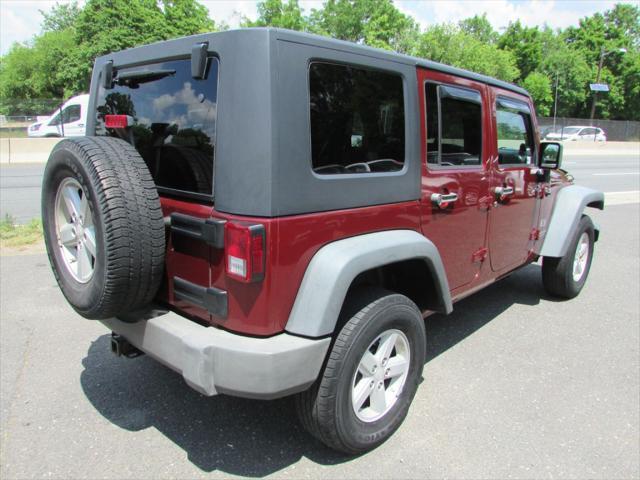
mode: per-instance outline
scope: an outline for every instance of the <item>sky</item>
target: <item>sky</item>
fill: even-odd
[[[604,0],[395,0],[396,7],[415,18],[423,28],[436,23],[455,22],[474,15],[486,13],[488,18],[497,30],[507,26],[509,22],[519,20],[523,23],[530,26],[546,24],[554,28],[562,28],[572,25],[577,25],[580,18],[612,8],[616,1]],[[0,0],[0,54],[6,53],[14,42],[25,42],[40,32],[41,16],[38,10],[49,11],[57,2],[54,0]],[[256,0],[200,0],[208,7],[211,17],[218,22],[223,21],[231,27],[237,27],[243,15],[254,19],[257,15]],[[300,4],[307,13],[313,8],[320,8],[323,0],[300,0]],[[639,0],[626,0],[632,4]],[[58,0],[59,3],[67,3],[67,0]]]

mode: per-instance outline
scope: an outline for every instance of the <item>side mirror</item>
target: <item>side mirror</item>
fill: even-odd
[[[557,142],[541,142],[538,166],[543,169],[555,169],[560,168],[562,159],[562,150],[563,148],[561,144]]]

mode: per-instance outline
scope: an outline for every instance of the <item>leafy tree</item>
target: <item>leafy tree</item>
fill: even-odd
[[[57,3],[49,12],[38,10],[43,17],[43,21],[41,25],[43,32],[60,31],[73,27],[81,10],[76,0],[66,4],[61,4]]]
[[[585,87],[591,79],[591,70],[582,54],[560,41],[546,56],[539,67],[539,71],[548,77],[555,93],[557,80],[558,98],[558,116],[565,116],[572,117],[578,115],[587,98],[587,91]]]
[[[91,72],[95,58],[107,53],[171,38],[216,30],[216,24],[209,19],[206,7],[194,0],[163,0],[162,6],[155,0],[88,0],[77,19],[75,39],[78,45],[63,65],[63,75],[70,90],[84,91],[88,89]]]
[[[421,35],[415,52],[418,56],[498,78],[507,81],[512,81],[518,77],[519,72],[512,52],[501,50],[495,45],[485,43],[455,26],[450,24],[431,26]]]
[[[519,80],[523,80],[531,73],[537,70],[544,58],[551,50],[554,43],[554,34],[552,30],[548,28],[541,30],[537,27],[527,27],[521,24],[519,20],[514,23],[510,23],[506,30],[499,38],[498,45],[500,49],[509,51],[514,54],[518,68],[520,72]]]
[[[335,38],[368,45],[374,47],[392,50],[407,54],[414,47],[413,42],[418,29],[414,20],[401,12],[394,6],[392,0],[327,0],[321,10],[313,10],[310,19],[312,31]]]
[[[10,50],[0,61],[0,106],[3,114],[23,115],[37,113],[47,112],[53,107],[51,99],[56,99],[55,103],[61,103],[62,99],[66,97],[66,85],[64,79],[59,76],[59,64],[67,57],[68,53],[75,45],[73,32],[69,29],[58,31],[49,31],[37,37],[29,45],[15,44]]]
[[[462,31],[470,35],[480,41],[491,44],[497,43],[499,36],[498,32],[496,32],[487,18],[486,13],[481,16],[477,15],[463,20],[459,22],[459,26]]]
[[[163,8],[165,20],[168,30],[167,34],[169,38],[184,36],[215,31],[218,29],[214,20],[210,19],[208,9],[196,0],[163,0]]]
[[[549,76],[539,72],[532,72],[527,76],[523,82],[523,86],[531,95],[534,101],[536,108],[537,115],[548,116],[551,110],[554,98],[553,97]]]
[[[309,29],[309,21],[303,14],[302,10],[297,0],[290,0],[286,1],[280,0],[266,0],[259,3],[257,7],[258,11],[258,17],[255,21],[245,18],[242,23],[242,26],[251,27],[260,27],[269,26],[282,28],[299,31],[305,31]]]

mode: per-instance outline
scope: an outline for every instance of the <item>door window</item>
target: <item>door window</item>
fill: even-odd
[[[528,107],[519,108],[519,105],[513,101],[506,101],[497,103],[496,112],[497,132],[499,163],[502,165],[520,165],[531,164],[533,160],[533,153],[535,149],[532,132],[532,126]]]
[[[62,110],[61,115],[59,112],[49,123],[50,126],[55,126],[60,124],[60,120],[62,117],[64,125],[65,124],[73,122],[80,120],[81,116],[81,109],[80,105],[71,105]]]
[[[479,92],[461,88],[427,83],[425,87],[426,99],[427,133],[427,162],[432,165],[446,167],[473,166],[481,165],[482,139],[482,116],[481,97]]]

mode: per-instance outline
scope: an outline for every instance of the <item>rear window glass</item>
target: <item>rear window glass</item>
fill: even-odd
[[[191,63],[189,59],[170,61],[117,70],[112,90],[101,87],[98,96],[96,135],[108,135],[122,138],[133,143],[147,164],[159,189],[213,196],[213,173],[216,129],[218,60],[210,57],[205,79],[197,80],[191,77]],[[104,119],[107,114],[129,115],[133,120],[133,126],[127,129],[106,129]]]
[[[311,63],[310,68],[310,107],[312,162],[313,170],[319,174],[350,174],[400,171],[403,167],[405,154],[405,136],[403,88],[402,78],[398,75],[384,72],[328,63]]]

